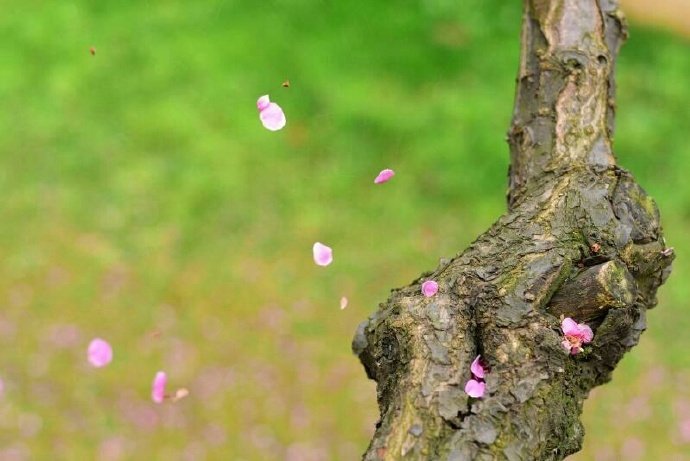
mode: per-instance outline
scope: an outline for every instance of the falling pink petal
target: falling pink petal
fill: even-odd
[[[344,296],[342,296],[340,302],[340,308],[341,310],[346,308],[348,304],[348,298]]]
[[[4,397],[3,396],[5,387],[4,384],[3,380],[0,377],[0,398]]]
[[[327,266],[331,263],[333,259],[332,250],[331,248],[317,241],[313,246],[313,258],[315,263],[320,266]]]
[[[472,363],[470,368],[473,375],[477,378],[484,378],[485,374],[485,371],[483,366],[481,365],[480,360],[481,355],[478,355]]]
[[[105,366],[111,362],[113,355],[112,348],[108,342],[99,338],[95,338],[90,343],[87,351],[88,361],[95,367],[99,368]]]
[[[432,280],[423,283],[421,289],[422,292],[425,297],[431,297],[435,295],[437,293],[438,289],[438,283]]]
[[[384,183],[390,180],[395,174],[394,170],[388,169],[383,169],[378,175],[375,179],[374,182],[376,184]]]
[[[261,111],[265,109],[269,106],[270,102],[269,96],[267,95],[262,95],[257,101],[257,107],[259,111]]]
[[[165,389],[167,382],[167,376],[165,372],[159,370],[155,376],[152,384],[151,399],[156,403],[162,403],[165,397]]]
[[[484,396],[485,390],[485,383],[478,381],[474,379],[470,379],[466,384],[465,388],[465,392],[471,397],[476,398],[480,398]]]
[[[260,112],[260,119],[264,127],[271,131],[276,131],[282,129],[286,124],[286,118],[282,109],[279,105],[270,101],[268,95],[264,95],[257,100],[257,107]]]

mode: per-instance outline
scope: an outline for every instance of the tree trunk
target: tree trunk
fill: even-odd
[[[646,323],[646,311],[656,304],[655,292],[668,276],[674,255],[662,237],[657,206],[626,171],[616,166],[612,150],[614,111],[614,62],[626,34],[625,23],[615,0],[524,0],[521,59],[513,120],[509,133],[511,160],[508,197],[509,211],[463,252],[403,288],[393,290],[389,300],[358,328],[352,345],[370,378],[376,380],[381,417],[364,460],[559,460],[581,449],[583,429],[579,416],[590,389],[609,380],[611,373],[625,352],[636,345]],[[591,325],[595,337],[581,354],[571,355],[563,348],[560,321],[565,316]],[[488,368],[485,397],[473,400],[463,390],[470,377],[470,363],[480,354]],[[427,299],[419,288],[425,279],[438,281],[439,293]]]

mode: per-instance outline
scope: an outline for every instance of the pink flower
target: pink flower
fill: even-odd
[[[583,323],[578,324],[573,319],[568,317],[563,319],[561,326],[564,336],[562,343],[562,346],[573,355],[583,351],[582,345],[592,342],[593,337],[593,333],[590,327]]]
[[[271,102],[268,95],[263,95],[257,101],[257,107],[260,113],[260,119],[264,127],[271,131],[276,131],[282,129],[286,123],[286,118],[281,107],[275,103]]]
[[[320,266],[327,266],[331,263],[333,259],[332,250],[331,248],[319,242],[315,242],[313,246],[313,258],[315,263]]]
[[[471,364],[470,369],[473,377],[466,384],[465,391],[470,397],[477,398],[483,397],[485,390],[485,384],[484,379],[486,370],[485,369],[481,362],[481,355],[478,355]]]
[[[88,360],[92,366],[99,368],[105,366],[111,362],[113,355],[112,348],[108,342],[99,338],[95,338],[89,344],[87,352]]]
[[[167,382],[167,376],[165,372],[159,370],[155,376],[152,384],[151,399],[156,403],[162,403],[165,397],[165,389]]]
[[[466,384],[465,388],[465,392],[471,397],[475,398],[479,398],[483,397],[485,390],[485,383],[474,379],[470,379]]]
[[[438,289],[438,283],[432,280],[428,280],[430,281],[425,281],[422,285],[421,290],[424,296],[427,297],[431,297],[435,295],[437,293]]]
[[[390,180],[395,174],[394,170],[388,169],[383,169],[378,175],[375,179],[374,182],[376,184],[384,183]]]

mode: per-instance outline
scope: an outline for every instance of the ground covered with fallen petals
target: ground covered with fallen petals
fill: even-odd
[[[518,58],[519,2],[346,2],[50,2],[37,9],[17,0],[8,0],[0,24],[0,120],[0,460],[232,460],[352,461],[365,449],[377,418],[374,387],[349,349],[353,331],[393,287],[404,285],[467,245],[504,210],[508,151],[504,140],[511,113]],[[678,37],[634,27],[621,57],[616,146],[620,161],[659,202],[666,235],[679,256],[640,346],[624,360],[612,383],[596,390],[585,405],[586,447],[574,460],[688,460],[690,451],[690,358],[686,345],[690,321],[690,239],[690,197],[687,110],[690,105],[690,45]],[[289,122],[274,133],[263,127],[255,103],[265,93],[279,104]],[[314,264],[313,243],[326,242],[336,257],[328,268]],[[162,403],[152,402],[154,376],[163,370],[167,379]],[[372,182],[383,169],[395,170],[395,177],[382,186]],[[112,346],[112,360],[101,344],[91,356],[87,348],[96,337]]]

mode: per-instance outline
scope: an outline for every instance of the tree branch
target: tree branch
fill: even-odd
[[[511,165],[509,203],[514,205],[529,180],[545,173],[583,165],[603,167],[615,165],[610,138],[613,131],[615,86],[613,76],[613,68],[620,46],[626,37],[625,21],[616,8],[616,1],[601,0],[602,5],[596,0],[525,0],[522,33],[521,58],[513,119],[508,137],[511,153]]]
[[[581,448],[583,430],[579,418],[583,401],[593,387],[606,381],[624,353],[636,344],[645,326],[646,310],[656,305],[656,290],[668,276],[673,255],[662,238],[657,207],[627,172],[615,166],[611,140],[613,128],[613,70],[618,49],[625,36],[625,24],[614,0],[525,0],[522,37],[522,52],[514,114],[509,137],[511,156],[509,211],[465,251],[404,287],[393,291],[387,302],[359,327],[352,344],[369,377],[376,380],[381,418],[364,460],[559,460]],[[590,322],[596,336],[585,352],[572,357],[561,346],[560,315]],[[470,379],[470,363],[480,354],[489,370],[486,376],[487,394],[480,400],[466,396],[463,385]],[[439,293],[428,299],[421,294],[420,284],[429,278],[439,282]]]

